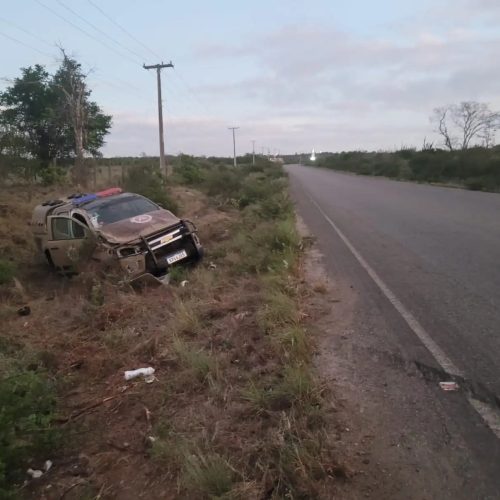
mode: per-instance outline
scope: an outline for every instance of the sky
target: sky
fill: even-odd
[[[174,68],[162,70],[166,153],[232,156],[232,135],[228,127],[235,126],[238,155],[252,151],[252,140],[258,153],[287,154],[310,151],[387,150],[411,146],[420,147],[425,141],[440,144],[429,117],[435,107],[472,100],[488,103],[493,110],[500,110],[500,0],[306,0],[198,1],[193,0],[0,0],[0,90],[20,73],[20,68],[39,63],[52,72],[58,67],[59,45],[81,62],[87,72],[93,98],[113,119],[113,125],[102,152],[106,156],[158,155],[157,76],[141,65],[172,61]]]

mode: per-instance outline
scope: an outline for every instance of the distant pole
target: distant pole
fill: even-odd
[[[238,127],[228,127],[229,130],[232,130],[233,140],[233,153],[234,167],[238,166],[237,165],[236,155],[235,138],[235,130],[240,128]]]
[[[253,140],[252,141],[252,146],[253,144],[252,153],[252,163],[255,167],[255,142],[257,141]]]
[[[165,153],[164,150],[164,142],[163,121],[162,104],[161,81],[161,69],[166,68],[172,68],[174,67],[172,63],[164,64],[163,62],[160,64],[145,66],[147,65],[143,64],[143,68],[148,70],[151,69],[156,69],[157,73],[158,104],[159,133],[160,157],[160,168],[161,172],[166,172],[167,177],[172,173],[170,164],[166,169]]]

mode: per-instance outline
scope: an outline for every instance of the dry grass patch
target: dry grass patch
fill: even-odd
[[[201,348],[196,348],[176,337],[173,342],[173,348],[180,361],[182,366],[186,368],[191,373],[194,378],[194,382],[205,383],[210,379],[214,380],[218,378],[218,364],[216,358]]]

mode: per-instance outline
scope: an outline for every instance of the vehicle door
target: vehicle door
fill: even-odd
[[[47,248],[55,267],[67,271],[78,271],[83,263],[90,258],[96,246],[96,240],[94,235],[91,231],[88,226],[68,216],[58,215],[48,217],[49,239],[47,243]]]

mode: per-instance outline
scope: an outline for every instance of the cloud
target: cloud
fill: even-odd
[[[369,144],[377,144],[381,147],[389,147],[395,142],[394,137],[399,133],[403,142],[417,135],[421,137],[432,132],[427,119],[435,106],[466,100],[481,100],[500,107],[500,91],[497,84],[500,78],[500,66],[493,64],[500,49],[500,33],[483,32],[474,20],[475,14],[465,18],[464,13],[474,5],[475,13],[484,17],[488,8],[493,13],[500,12],[500,3],[484,0],[478,3],[467,0],[461,0],[455,4],[448,2],[438,4],[440,8],[454,8],[453,15],[463,21],[452,27],[444,25],[440,27],[440,19],[434,18],[419,26],[414,24],[408,34],[381,33],[377,36],[360,36],[338,30],[335,26],[301,23],[279,27],[273,31],[234,46],[212,46],[204,52],[204,56],[238,62],[243,58],[259,69],[259,77],[247,77],[221,84],[215,82],[197,89],[207,98],[216,100],[222,98],[236,107],[239,100],[251,100],[254,107],[254,113],[246,113],[242,120],[254,118],[264,111],[268,117],[295,115],[295,121],[311,142],[315,140],[310,122],[315,120],[321,124],[320,130],[333,130],[341,120],[344,124],[344,130],[350,130],[360,147]],[[361,129],[361,123],[369,123],[376,127],[383,122],[384,129],[374,134]],[[352,144],[354,140],[336,129],[336,136],[344,138],[342,144]]]
[[[421,145],[424,136],[433,135],[429,117],[434,107],[464,100],[475,100],[490,103],[493,109],[500,109],[500,67],[495,62],[500,51],[500,31],[492,29],[500,18],[500,0],[436,0],[424,14],[379,29],[378,33],[363,34],[344,31],[327,21],[317,23],[299,22],[282,25],[278,23],[268,32],[242,34],[236,43],[204,45],[194,49],[194,63],[216,66],[219,70],[205,75],[203,83],[193,86],[195,92],[218,112],[206,117],[187,115],[169,120],[166,130],[166,146],[168,151],[211,155],[232,153],[227,125],[240,125],[237,135],[240,151],[249,151],[251,140],[256,138],[261,147],[290,152],[300,150],[383,149],[408,144]],[[144,116],[117,114],[114,118],[115,125],[106,152],[125,151],[132,155],[144,151],[152,154],[157,152],[157,127],[155,114]]]

